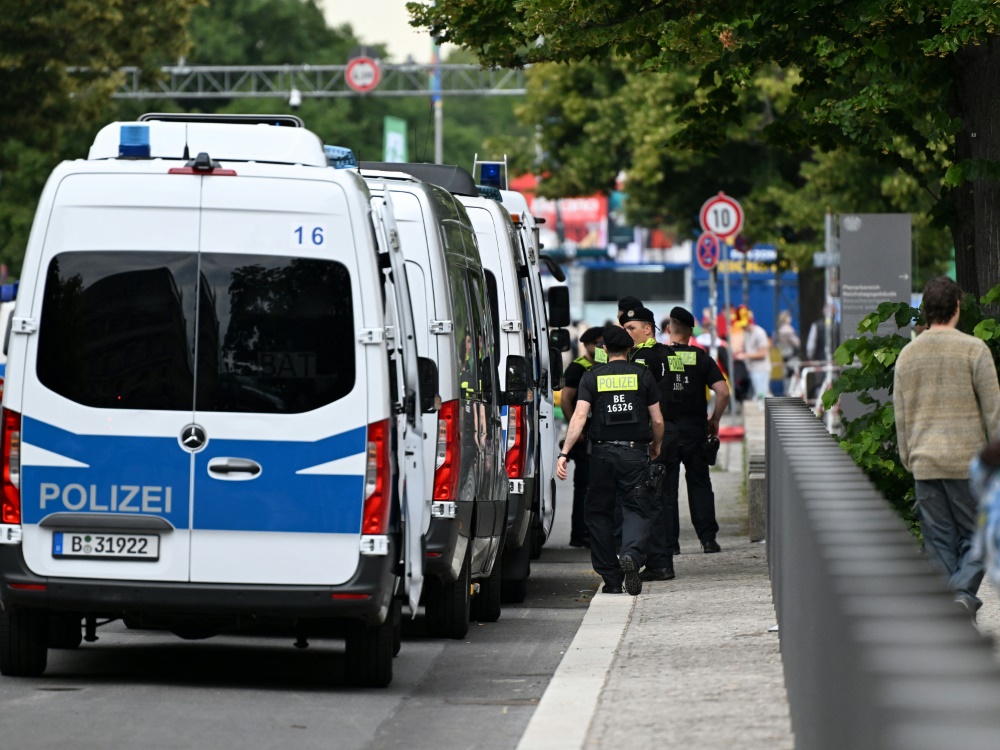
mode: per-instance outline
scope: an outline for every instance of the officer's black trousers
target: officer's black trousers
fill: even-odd
[[[715,539],[719,529],[715,515],[715,500],[710,477],[710,468],[704,456],[704,447],[707,435],[707,419],[688,418],[672,423],[666,423],[660,460],[666,464],[667,470],[662,494],[653,502],[651,535],[649,540],[647,566],[651,568],[671,567],[672,555],[679,551],[679,514],[678,499],[680,464],[684,463],[691,520],[701,543]]]
[[[589,484],[590,460],[585,443],[579,444],[573,448],[571,457],[574,462],[573,485],[573,503],[571,517],[571,541],[575,543],[585,541],[588,535],[585,517],[585,502]]]
[[[614,517],[616,500],[622,504],[622,539],[620,553],[631,557],[640,567],[643,561],[650,525],[648,512],[650,503],[645,500],[640,486],[644,479],[649,464],[646,448],[637,449],[618,446],[594,444],[590,459],[590,475],[585,511],[586,521],[590,536],[592,563],[595,571],[602,576],[606,584],[619,587],[625,579],[616,554],[614,534],[615,530]]]

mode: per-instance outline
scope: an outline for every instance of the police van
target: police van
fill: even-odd
[[[534,497],[535,514],[531,538],[532,556],[537,558],[550,534],[554,520],[556,501],[555,466],[558,451],[559,428],[555,418],[555,391],[561,389],[562,369],[561,352],[569,350],[569,337],[565,327],[570,324],[569,295],[566,286],[550,286],[547,301],[542,282],[542,266],[559,282],[565,282],[565,276],[557,264],[542,253],[537,221],[531,214],[525,197],[519,192],[501,189],[499,193],[506,208],[515,219],[517,251],[530,272],[526,277],[531,304],[537,324],[535,332],[536,377],[538,385],[533,394],[539,415],[538,476]]]
[[[346,637],[345,679],[358,685],[383,686],[391,682],[402,596],[416,604],[422,585],[421,533],[431,512],[423,494],[419,377],[404,341],[413,334],[403,264],[386,200],[373,197],[356,171],[330,169],[320,141],[295,118],[211,118],[148,116],[141,122],[111,124],[98,133],[87,159],[60,164],[46,183],[32,228],[11,328],[0,437],[3,460],[0,528],[0,673],[37,676],[45,670],[48,648],[71,647],[96,639],[97,623],[116,618],[194,638],[270,623],[286,625],[301,645],[314,635]]]
[[[464,638],[471,618],[481,621],[494,621],[500,617],[501,572],[500,548],[506,524],[507,487],[497,389],[496,359],[491,343],[494,339],[486,282],[475,234],[465,208],[446,190],[394,169],[399,165],[361,162],[362,172],[374,196],[391,196],[406,268],[406,276],[412,302],[418,355],[435,363],[437,371],[424,390],[439,395],[440,409],[424,415],[424,449],[428,470],[425,482],[427,495],[432,498],[432,517],[426,537],[424,604],[427,633],[438,637]]]

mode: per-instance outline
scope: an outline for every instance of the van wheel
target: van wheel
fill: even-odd
[[[54,615],[49,618],[48,643],[48,648],[65,649],[77,649],[82,643],[82,625],[80,616],[64,615]]]
[[[530,559],[535,560],[540,558],[545,539],[541,527],[532,527],[529,533],[530,539]]]
[[[345,672],[347,684],[358,687],[386,687],[391,683],[393,674],[394,623],[391,614],[382,624],[372,627],[361,621],[351,622],[346,637]]]
[[[391,610],[391,614],[393,625],[393,656],[397,656],[401,649],[402,621],[402,602],[399,600],[395,600]]]
[[[471,602],[471,619],[480,622],[496,622],[501,615],[502,573],[502,550],[497,553],[490,576],[479,581],[480,586],[479,591]]]
[[[33,677],[41,675],[45,670],[47,662],[48,613],[35,610],[13,610],[0,613],[0,674],[11,676]]]
[[[457,639],[463,639],[468,634],[471,605],[470,561],[468,554],[457,580],[453,582],[444,582],[436,578],[430,578],[425,586],[428,595],[426,599],[426,629],[429,636]]]

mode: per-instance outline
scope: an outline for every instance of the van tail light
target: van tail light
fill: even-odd
[[[20,477],[20,449],[21,415],[7,409],[2,409],[2,432],[0,436],[2,443],[3,457],[2,502],[0,506],[0,522],[7,524],[21,524]]]
[[[369,424],[367,443],[367,461],[365,477],[365,494],[362,527],[362,535],[382,535],[386,533],[388,526],[391,484],[390,473],[390,428],[389,419]]]
[[[436,450],[433,501],[457,501],[457,494],[460,466],[459,419],[459,400],[443,402],[438,413],[438,434]]]
[[[523,478],[526,457],[524,419],[524,405],[509,405],[508,410],[508,417],[506,451],[506,472],[509,479],[519,479]]]

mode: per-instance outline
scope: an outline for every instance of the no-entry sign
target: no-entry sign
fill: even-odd
[[[703,204],[700,214],[700,223],[703,231],[712,233],[720,237],[728,237],[736,234],[742,229],[744,217],[743,210],[738,201],[720,191],[717,196],[710,198]]]
[[[377,61],[370,57],[363,56],[352,58],[348,63],[345,70],[345,79],[348,86],[358,93],[366,93],[375,89],[380,81],[381,71]]]

